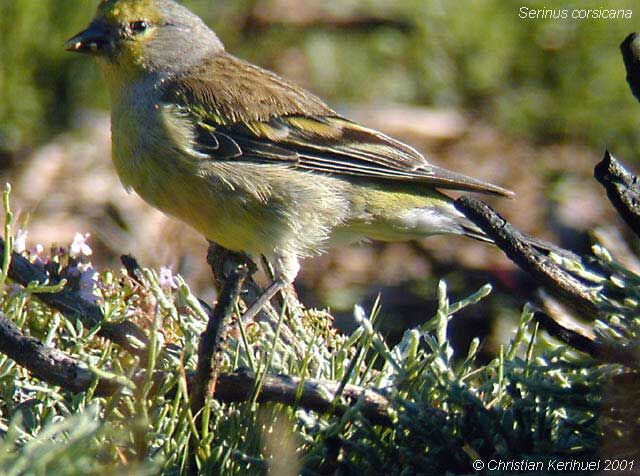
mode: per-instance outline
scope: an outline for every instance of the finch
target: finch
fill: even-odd
[[[433,165],[412,147],[340,115],[314,95],[271,72],[240,59],[227,52],[216,34],[195,14],[172,0],[103,0],[89,27],[66,42],[66,50],[93,55],[101,66],[111,99],[112,159],[123,186],[136,191],[149,204],[195,228],[209,240],[231,250],[244,252],[253,257],[265,256],[275,267],[275,279],[263,302],[297,276],[300,259],[318,253],[334,245],[368,240],[405,241],[443,233],[464,235],[486,240],[483,233],[454,208],[442,188],[511,196],[506,189]]]

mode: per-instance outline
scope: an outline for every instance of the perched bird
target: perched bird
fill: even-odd
[[[481,232],[453,207],[452,200],[437,189],[448,189],[510,195],[508,190],[435,166],[414,149],[379,132],[348,120],[328,107],[321,99],[275,74],[230,55],[214,32],[196,15],[173,0],[103,0],[90,26],[67,42],[66,50],[89,54],[99,60],[111,97],[112,157],[123,186],[136,191],[146,202],[194,227],[209,240],[231,250],[242,251],[256,258],[263,254],[275,267],[275,280],[257,305],[262,305],[299,273],[299,259],[314,254],[336,244],[367,240],[404,241],[442,233],[460,234],[486,240]]]

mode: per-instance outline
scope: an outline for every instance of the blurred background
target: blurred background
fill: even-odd
[[[435,163],[510,188],[518,194],[514,200],[489,200],[492,205],[523,231],[581,252],[588,251],[594,228],[622,254],[630,252],[615,229],[624,230],[591,173],[607,148],[634,168],[640,152],[640,109],[628,90],[618,46],[628,33],[639,29],[640,8],[635,0],[610,2],[605,8],[631,9],[632,19],[520,19],[520,9],[601,9],[603,2],[583,1],[572,3],[498,0],[452,2],[419,0],[193,0],[184,2],[214,28],[232,53],[282,74],[325,98],[338,111],[405,141],[421,150]],[[207,300],[215,298],[210,273],[205,264],[206,242],[186,227],[161,215],[121,188],[110,161],[108,98],[97,67],[89,58],[64,52],[64,41],[86,26],[93,15],[97,0],[0,0],[0,181],[13,183],[12,204],[19,215],[19,226],[29,231],[28,245],[68,246],[76,232],[89,233],[94,266],[120,268],[119,255],[130,252],[146,267],[170,266]],[[329,307],[343,327],[357,302],[368,310],[381,292],[383,324],[392,339],[405,328],[432,316],[437,280],[447,279],[452,297],[467,295],[488,281],[497,289],[489,300],[458,315],[451,329],[460,347],[475,335],[485,338],[488,351],[507,338],[525,300],[531,298],[535,286],[496,249],[461,238],[436,237],[414,243],[341,248],[304,263],[297,288],[308,306]]]

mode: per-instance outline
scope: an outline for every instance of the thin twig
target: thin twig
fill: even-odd
[[[59,386],[74,393],[86,391],[95,378],[90,370],[82,366],[74,359],[68,356],[63,352],[45,345],[36,339],[23,335],[20,329],[5,315],[0,312],[0,352],[8,356],[18,364],[28,369],[30,373],[37,378],[50,384]],[[103,381],[100,386],[100,392],[113,393],[118,388],[109,381]]]
[[[212,268],[219,290],[217,303],[200,338],[198,349],[198,362],[195,377],[190,388],[190,402],[192,413],[195,417],[195,425],[198,429],[202,428],[203,412],[207,399],[214,397],[220,366],[219,353],[221,345],[226,338],[235,307],[239,298],[243,284],[249,275],[255,270],[255,266],[245,254],[231,252],[212,243],[208,252],[207,259]],[[196,458],[197,448],[197,440],[193,434],[190,444],[188,470],[190,474],[198,474]],[[219,261],[219,255],[224,255],[223,261]]]
[[[573,330],[563,326],[545,313],[541,312],[535,312],[533,316],[548,333],[575,349],[588,354],[595,359],[609,363],[618,363],[633,368],[637,368],[638,362],[638,356],[631,350],[627,351],[613,348],[610,346],[596,340],[591,339]]]
[[[119,345],[132,354],[146,360],[148,339],[142,330],[136,325],[128,321],[116,323],[104,323],[104,316],[99,306],[83,298],[79,292],[68,289],[55,293],[32,293],[41,301],[60,312],[68,319],[72,321],[80,320],[86,328],[93,328],[99,325],[98,335],[108,339]],[[41,284],[50,283],[50,278],[46,272],[34,265],[20,254],[13,252],[8,275],[11,280],[25,287],[34,282]],[[0,256],[4,251],[5,245],[4,240],[0,239]]]
[[[300,378],[293,377],[286,375],[267,375],[262,378],[260,390],[256,399],[258,403],[275,402],[292,406],[294,405],[321,413],[331,412],[337,415],[342,415],[349,406],[361,401],[360,411],[371,423],[387,426],[392,426],[392,420],[388,414],[389,402],[378,389],[367,389],[353,385],[346,385],[343,392],[343,397],[348,405],[334,405],[333,398],[338,389],[340,382],[307,378],[302,382]],[[217,399],[224,402],[240,402],[250,399],[256,387],[255,375],[248,370],[240,370],[233,373],[220,375],[218,379]]]
[[[307,378],[301,384],[301,379],[285,375],[266,375],[262,379],[257,402],[274,402],[303,408],[322,413],[330,412],[341,416],[349,406],[359,402],[362,414],[372,423],[392,427],[392,421],[388,413],[389,400],[378,389],[367,389],[353,385],[346,385],[342,393],[347,405],[334,405],[333,397],[338,390],[339,382]],[[45,383],[59,386],[67,391],[78,393],[88,390],[95,378],[94,374],[75,359],[62,351],[46,346],[34,338],[25,336],[6,316],[0,313],[0,352],[6,355]],[[256,375],[247,369],[240,369],[236,372],[220,374],[217,379],[217,384],[215,397],[219,401],[227,403],[247,401],[251,399],[256,388]],[[111,396],[121,388],[116,381],[99,378],[95,392],[96,396]],[[167,372],[155,372],[153,380],[159,384],[167,380]],[[140,371],[133,376],[134,383],[139,384],[145,381],[145,371]],[[194,383],[195,374],[191,374],[188,379]]]
[[[582,352],[586,353],[595,358],[598,353],[597,346],[594,340],[587,337],[573,330],[563,326],[547,314],[543,312],[538,312],[533,313],[533,317],[537,320],[541,327],[545,329],[549,334],[555,337],[571,347]]]
[[[464,195],[455,201],[455,206],[487,234],[504,253],[519,266],[528,273],[551,293],[578,312],[592,318],[598,315],[599,309],[590,297],[591,291],[582,281],[556,265],[548,258],[548,251],[557,253],[563,256],[578,259],[572,253],[528,236],[521,234],[508,222],[483,202]]]
[[[193,414],[197,414],[204,405],[206,398],[214,396],[217,374],[219,370],[217,356],[220,346],[226,337],[235,306],[239,297],[242,286],[250,271],[246,256],[241,254],[234,255],[229,254],[225,263],[226,271],[224,275],[218,277],[222,284],[222,288],[219,294],[218,301],[208,322],[205,330],[201,335],[198,350],[198,363],[195,380],[191,392],[191,403]]]
[[[603,160],[597,164],[594,170],[594,176],[604,187],[607,193],[609,199],[621,216],[636,235],[640,236],[640,187],[638,184],[638,177],[629,172],[626,168],[606,150]]]
[[[635,97],[640,101],[640,35],[637,33],[630,33],[625,39],[620,46],[621,51],[627,74],[626,78],[630,88]]]
[[[247,309],[251,307],[263,294],[265,290],[252,278],[258,267],[247,257],[251,272],[245,280],[241,295],[241,299],[245,304]],[[212,269],[216,282],[216,286],[219,291],[220,285],[219,277],[221,274],[228,256],[235,253],[211,242],[208,252],[207,259]],[[257,315],[255,320],[261,322],[267,322],[274,330],[277,325],[280,314],[279,309],[275,308],[270,303],[262,308]],[[299,343],[294,333],[289,328],[283,327],[281,335],[281,339],[284,344],[293,348],[298,356],[302,357],[306,351]],[[286,292],[291,293],[287,305],[288,309],[293,313],[297,312],[303,307],[298,303],[293,285],[289,285]]]

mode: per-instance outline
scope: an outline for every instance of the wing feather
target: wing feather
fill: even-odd
[[[213,160],[227,160],[278,163],[318,173],[365,177],[376,179],[424,183],[438,187],[510,196],[512,192],[505,189],[431,164],[416,150],[379,132],[343,118],[329,108],[318,98],[269,72],[225,54],[217,57],[205,66],[165,85],[166,91],[163,99],[180,110],[180,114],[191,118],[194,126],[194,140],[193,149]],[[240,90],[230,88],[229,83],[234,81]]]

